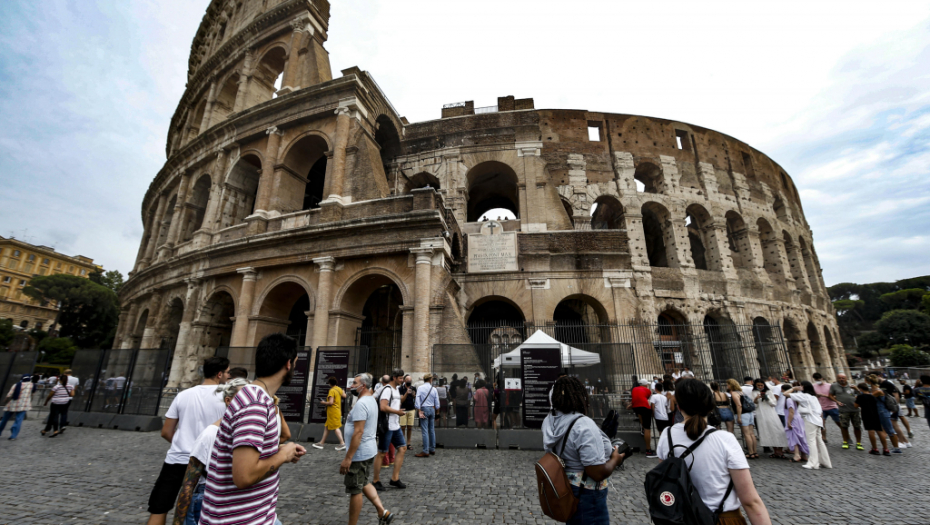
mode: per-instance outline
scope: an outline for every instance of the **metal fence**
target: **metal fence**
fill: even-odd
[[[5,398],[11,387],[19,381],[20,377],[24,374],[29,374],[33,371],[38,353],[34,351],[30,352],[0,352],[0,399]]]

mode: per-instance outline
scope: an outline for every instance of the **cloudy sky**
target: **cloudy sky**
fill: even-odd
[[[930,275],[930,1],[910,1],[646,2],[640,1],[408,0],[398,1],[332,0],[329,48],[334,73],[355,64],[373,74],[399,111],[411,121],[436,119],[443,103],[474,99],[476,106],[494,105],[498,96],[534,97],[536,108],[570,108],[665,117],[712,128],[744,140],[773,157],[786,168],[798,185],[828,285],[844,281],[867,282]],[[6,1],[0,3],[0,235],[17,237],[70,254],[82,254],[124,274],[131,269],[142,233],[140,201],[164,160],[167,126],[184,88],[190,43],[209,0]]]

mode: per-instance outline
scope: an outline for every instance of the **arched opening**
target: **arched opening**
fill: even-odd
[[[212,123],[218,123],[225,119],[234,112],[239,86],[240,77],[238,73],[233,73],[226,80],[216,96],[213,107]]]
[[[308,135],[301,139],[290,148],[285,156],[284,163],[291,172],[306,179],[306,183],[301,185],[300,181],[293,178],[288,178],[288,183],[294,187],[283,188],[284,209],[296,209],[307,210],[319,208],[321,202],[324,198],[324,192],[327,163],[326,153],[329,148],[325,140],[321,137],[314,135]]]
[[[828,355],[831,362],[831,368],[842,367],[844,362],[838,352],[830,331],[827,327],[824,327],[824,340]]]
[[[712,257],[708,257],[708,253],[707,246],[711,245],[708,238],[708,232],[712,225],[712,218],[705,208],[696,204],[692,204],[687,208],[685,223],[687,229],[691,255],[696,269],[701,270],[719,270],[719,261]]]
[[[283,47],[275,47],[264,55],[257,66],[254,70],[249,89],[251,102],[248,106],[256,105],[270,100],[275,97],[277,92],[280,87],[280,78],[282,77],[286,60],[286,53]]]
[[[488,211],[497,208],[502,208],[512,212],[515,219],[520,217],[518,190],[518,178],[515,172],[507,165],[496,161],[487,161],[476,166],[469,171],[466,177],[466,185],[468,193],[467,216],[467,222],[476,222]]]
[[[192,140],[198,136],[202,130],[200,128],[203,121],[206,105],[206,100],[201,100],[197,105],[194,111],[190,115],[190,119],[188,122],[188,128],[189,132],[187,140]]]
[[[390,173],[390,166],[396,157],[402,154],[402,149],[399,134],[392,120],[385,115],[380,115],[376,120],[376,128],[375,139],[380,149],[380,155],[385,174]],[[437,185],[436,189],[438,189],[438,180]]]
[[[821,334],[812,321],[807,324],[807,336],[814,361],[813,365],[824,375],[827,376],[832,374],[832,363],[822,341]],[[811,375],[814,371],[810,371]]]
[[[788,259],[792,276],[795,280],[797,287],[802,290],[808,287],[804,272],[802,259],[797,246],[790,235],[787,231],[783,231],[783,237],[784,245]]]
[[[168,239],[168,234],[171,224],[174,219],[174,212],[177,201],[177,195],[175,193],[168,202],[168,204],[163,213],[162,224],[156,247],[160,246],[166,243]]]
[[[799,249],[803,260],[810,285],[815,294],[821,291],[821,290],[819,273],[813,259],[812,253],[803,237],[798,237],[798,243]]]
[[[174,352],[180,330],[180,324],[182,320],[184,311],[184,306],[183,301],[179,298],[175,298],[167,305],[167,311],[163,314],[165,317],[164,328],[162,333],[157,342],[158,348],[168,350],[172,353]]]
[[[753,321],[753,337],[762,377],[780,377],[790,366],[789,362],[785,356],[779,334],[764,317],[755,317]]]
[[[573,208],[570,202],[566,198],[561,198],[560,200],[563,207],[567,215],[569,221],[573,230],[575,226],[574,213]]]
[[[270,333],[283,332],[297,340],[299,346],[306,346],[306,338],[308,323],[308,313],[310,309],[310,303],[309,296],[305,288],[296,282],[282,282],[274,287],[265,297],[259,312],[259,320],[257,320],[256,341]]]
[[[651,193],[660,193],[661,179],[661,169],[655,164],[648,162],[644,162],[636,166],[634,173],[634,181],[638,192]]]
[[[800,380],[809,377],[810,373],[806,371],[808,366],[805,360],[806,353],[803,338],[799,328],[793,320],[786,318],[783,322],[783,331],[788,350],[790,364],[793,374],[794,379]]]
[[[788,222],[787,209],[784,203],[780,197],[776,197],[773,204],[773,210],[776,216],[780,221],[784,222]]]
[[[624,216],[624,210],[622,205],[615,197],[603,195],[597,198],[592,207],[591,229],[596,230],[606,229],[609,230],[618,230],[625,229]]]
[[[501,297],[492,296],[481,299],[473,308],[468,318],[467,325],[470,338],[473,344],[479,345],[490,344],[507,348],[518,345],[526,338],[525,329],[525,318],[519,307],[509,300]]]
[[[642,223],[648,259],[650,266],[657,267],[669,267],[665,241],[666,235],[666,229],[669,222],[669,213],[664,207],[656,203],[647,203],[642,206],[641,212],[642,214]]]
[[[763,254],[763,266],[770,278],[777,284],[784,284],[783,276],[782,261],[778,244],[778,239],[776,234],[770,223],[761,217],[757,222],[757,227],[759,231],[760,242]]]
[[[209,197],[212,182],[209,175],[203,175],[197,181],[192,189],[190,198],[187,203],[185,213],[188,219],[188,224],[184,225],[183,241],[187,241],[192,239],[193,233],[200,229],[202,226]]]
[[[254,155],[245,155],[237,161],[227,178],[226,185],[226,194],[223,206],[221,228],[239,224],[253,212],[262,169],[260,159]]]
[[[732,261],[735,268],[751,269],[752,255],[747,227],[741,216],[737,212],[730,210],[725,215],[727,230],[727,237]]]
[[[403,295],[398,285],[390,278],[381,274],[370,274],[357,279],[346,291],[342,301],[342,309],[345,313],[339,318],[341,344],[347,344],[351,336],[357,346],[368,347],[367,370],[377,377],[400,365],[403,336]]]
[[[711,315],[705,315],[703,322],[703,329],[710,349],[713,377],[718,381],[724,381],[729,378],[740,378],[750,372],[746,365],[740,342],[740,338],[733,323],[730,319],[723,317],[718,318]]]
[[[567,297],[559,302],[554,311],[553,316],[554,328],[553,337],[563,343],[574,345],[596,344],[609,342],[609,334],[606,330],[609,322],[606,310],[598,301],[586,295],[577,294]]]
[[[411,177],[407,180],[405,193],[409,193],[413,190],[429,187],[437,191],[441,190],[439,180],[432,174],[425,172],[420,172]]]
[[[661,374],[670,374],[686,366],[694,372],[694,362],[693,349],[688,334],[685,316],[674,310],[667,310],[658,315],[656,328],[657,336],[654,341],[655,349],[661,364]],[[701,377],[699,373],[695,371],[696,377]]]
[[[197,344],[202,350],[201,355],[211,355],[204,349],[213,349],[230,346],[233,323],[233,319],[236,315],[234,299],[228,292],[219,291],[212,294],[203,307],[200,317],[196,324],[201,331],[201,339]]]
[[[131,346],[134,350],[140,348],[145,328],[146,327],[149,314],[149,310],[145,309],[139,317],[132,332],[131,342]]]

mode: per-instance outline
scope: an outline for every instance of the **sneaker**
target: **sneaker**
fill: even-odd
[[[656,451],[646,449],[646,457],[649,458],[657,458],[658,456],[656,452]]]
[[[399,489],[404,489],[406,488],[406,484],[405,484],[399,480],[391,480],[389,483],[390,485]]]
[[[339,451],[346,450],[346,445],[340,445],[336,447],[335,450]]]
[[[379,491],[379,492],[384,490],[384,488],[381,482],[379,481],[377,481],[372,484],[377,491]]]
[[[861,443],[857,443],[856,445],[856,449],[861,451],[865,449],[864,448]]]
[[[385,509],[384,513],[379,519],[379,525],[388,525],[394,520],[394,515],[389,511]]]
[[[914,446],[909,442],[905,442],[904,444],[907,448],[911,448]]]
[[[887,456],[891,456],[891,452],[889,450],[885,449],[882,454],[882,455]]]
[[[844,449],[849,449],[849,446],[848,442],[844,441],[842,444],[841,448]]]
[[[819,469],[819,465],[818,468],[808,464],[804,464],[806,465],[802,465],[802,468],[812,470],[817,470]]]
[[[313,446],[311,447],[322,450],[324,449],[324,446],[322,444],[318,443],[315,443],[311,445]]]
[[[908,433],[908,437],[911,438],[915,437],[913,433],[909,431]]]
[[[869,454],[874,455],[882,455],[882,453],[877,450],[879,449],[873,449],[869,451]]]
[[[900,448],[896,448],[892,450],[893,455],[894,454],[903,454],[903,453]]]

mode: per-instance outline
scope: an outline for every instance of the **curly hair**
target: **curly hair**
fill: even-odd
[[[578,413],[587,415],[588,397],[587,392],[583,384],[577,378],[566,376],[557,380],[553,386],[552,397],[552,405],[553,411],[557,410],[563,413]]]

